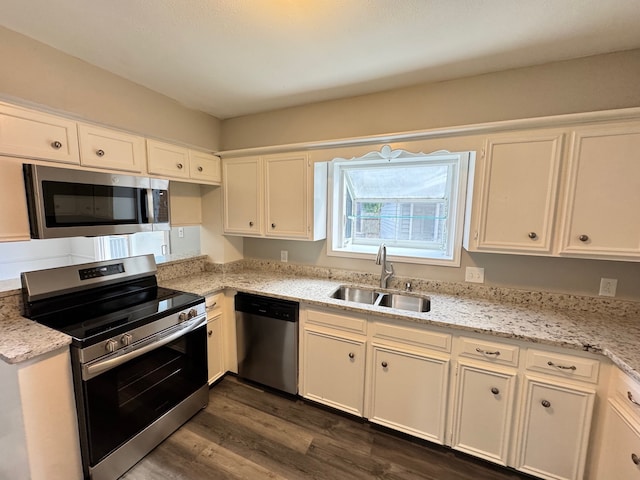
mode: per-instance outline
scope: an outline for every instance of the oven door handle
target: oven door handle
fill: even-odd
[[[196,318],[186,326],[170,334],[155,341],[152,341],[146,345],[124,354],[98,361],[94,363],[83,365],[82,370],[82,377],[84,381],[89,380],[106,371],[121,365],[128,361],[140,356],[152,350],[167,344],[179,338],[184,335],[193,331],[202,326],[206,325],[207,319],[205,314],[200,318]]]

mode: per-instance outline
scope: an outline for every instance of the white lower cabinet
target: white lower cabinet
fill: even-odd
[[[222,314],[218,314],[218,315],[208,320],[206,328],[207,329],[208,375],[208,383],[211,384],[220,378],[225,372],[223,365],[222,334]]]
[[[640,425],[633,420],[631,416],[618,406],[616,402],[610,401],[607,406],[606,417],[606,426],[603,434],[602,449],[600,456],[597,474],[595,478],[600,479],[633,480],[640,478]]]
[[[417,351],[415,352],[374,344],[372,348],[371,369],[371,383],[369,391],[370,405],[368,417],[370,421],[440,444],[444,444],[449,368],[449,359],[441,356]]]
[[[524,380],[522,404],[519,422],[518,441],[515,467],[519,470],[546,479],[566,479],[577,480],[583,478],[584,468],[595,396],[595,391],[591,388],[561,383],[542,378],[526,375]]]
[[[366,340],[355,337],[340,336],[315,330],[304,329],[303,375],[302,395],[307,398],[330,406],[337,409],[359,416],[363,416]]]
[[[503,465],[507,465],[514,405],[517,371],[508,369],[500,369],[493,365],[489,366],[463,362],[457,364],[457,377],[453,410],[452,433],[452,448]]]

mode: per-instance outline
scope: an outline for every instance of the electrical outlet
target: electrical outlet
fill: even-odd
[[[182,227],[178,227],[178,237],[180,238],[184,238],[184,228]]]
[[[599,294],[601,296],[611,297],[615,297],[617,285],[617,279],[601,278]]]
[[[475,283],[484,283],[484,268],[478,267],[466,267],[465,274],[465,281]]]
[[[281,250],[281,262],[288,262],[288,251],[286,250]]]

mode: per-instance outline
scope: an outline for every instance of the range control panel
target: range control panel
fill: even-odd
[[[118,263],[105,266],[102,266],[84,269],[79,270],[80,280],[84,280],[112,275],[122,273],[125,271],[123,263]]]

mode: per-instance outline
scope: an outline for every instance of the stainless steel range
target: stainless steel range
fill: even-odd
[[[112,480],[119,477],[176,429],[208,403],[205,299],[200,296],[157,286],[156,265],[152,255],[148,255],[37,271],[26,272],[21,275],[25,316],[71,336],[71,357],[85,479]]]

